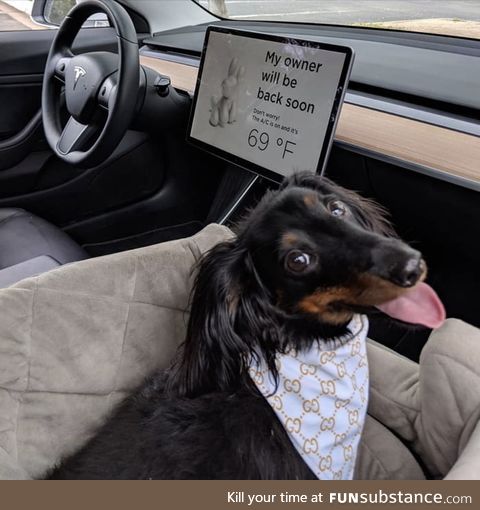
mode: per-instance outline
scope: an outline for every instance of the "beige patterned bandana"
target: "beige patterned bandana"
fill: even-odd
[[[275,383],[266,365],[262,360],[258,365],[254,361],[250,368],[250,375],[258,388],[276,413],[295,447],[315,475],[320,479],[352,479],[357,450],[366,415],[369,384],[366,350],[366,337],[368,329],[368,320],[366,316],[355,315],[347,327],[351,334],[341,346],[331,351],[322,350],[316,345],[308,351],[297,352],[293,350],[287,354],[277,356],[277,364],[279,375],[278,387],[275,392]]]

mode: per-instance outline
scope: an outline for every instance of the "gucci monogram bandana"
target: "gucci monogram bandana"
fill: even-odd
[[[354,470],[357,450],[366,415],[369,384],[366,350],[366,337],[368,329],[368,320],[366,316],[355,315],[348,326],[350,333],[343,338],[341,346],[331,351],[324,350],[317,344],[308,351],[297,352],[293,350],[286,354],[277,356],[277,365],[279,377],[277,390],[272,376],[264,362],[252,362],[250,366],[250,375],[259,390],[268,401],[287,432],[291,441],[308,466],[319,479],[352,479]]]

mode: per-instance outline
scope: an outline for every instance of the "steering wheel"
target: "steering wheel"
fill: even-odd
[[[42,99],[42,113],[44,130],[48,143],[56,155],[67,163],[87,167],[95,166],[107,159],[123,137],[131,122],[135,111],[138,96],[140,71],[138,45],[135,28],[126,10],[114,0],[84,0],[73,8],[63,21],[53,42],[47,59],[43,82]],[[93,14],[98,12],[105,12],[116,33],[118,44],[118,55],[110,52],[91,52],[74,56],[72,45],[83,23]],[[65,100],[69,118],[62,128],[60,110],[63,85],[65,90]]]

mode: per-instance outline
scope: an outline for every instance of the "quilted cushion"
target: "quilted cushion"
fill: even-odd
[[[436,478],[453,477],[478,479],[480,475],[480,457],[472,452],[480,452],[480,330],[458,319],[449,319],[438,329],[433,332],[421,353],[419,365],[374,342],[368,344],[368,355],[371,368],[370,377],[371,386],[369,411],[378,421],[392,430],[409,445],[422,461],[431,476]],[[461,460],[462,470],[455,468],[455,474],[449,472],[456,464],[457,460]]]
[[[183,339],[187,317],[185,311],[191,286],[191,268],[202,252],[231,235],[229,229],[213,224],[193,238],[171,242],[65,266],[35,278],[28,279],[0,292],[0,478],[33,478],[41,476],[52,464],[84,443],[118,401],[140,384],[147,375],[169,362],[177,346]]]

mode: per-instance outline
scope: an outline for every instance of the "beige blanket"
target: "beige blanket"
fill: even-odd
[[[192,238],[76,263],[21,282],[7,289],[0,290],[0,479],[40,478],[47,469],[83,444],[103,422],[117,402],[139,385],[153,370],[166,366],[185,333],[187,303],[192,282],[191,267],[202,253],[218,242],[233,235],[224,227],[213,224]],[[477,330],[459,321],[448,321],[444,327],[433,335],[423,352],[421,367],[372,342],[369,346],[372,386],[369,412],[374,418],[369,419],[364,432],[357,470],[358,478],[423,478],[423,473],[406,446],[383,426],[389,427],[419,455],[432,476],[480,477],[479,456],[480,432],[473,433],[478,421],[480,409],[480,334]],[[462,457],[452,471],[453,466],[463,451]]]

